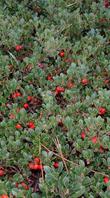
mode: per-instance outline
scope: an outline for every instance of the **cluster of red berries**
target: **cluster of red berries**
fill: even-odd
[[[5,194],[4,194],[0,196],[0,198],[9,198],[9,196]]]
[[[35,125],[34,122],[30,121],[32,122],[28,122],[27,124],[28,128],[33,129],[35,129]]]
[[[50,73],[47,77],[48,82],[49,81],[53,81],[53,77]]]
[[[15,48],[16,51],[18,52],[22,50],[23,48],[23,46],[21,45],[16,45]]]
[[[26,190],[29,190],[29,186],[23,181],[19,183],[17,181],[16,186],[16,188],[20,188],[18,187],[21,186]]]
[[[19,92],[17,91],[13,93],[11,97],[14,99],[22,96],[23,95]],[[22,106],[26,109],[30,108],[29,107],[29,104],[27,103],[26,103]],[[32,100],[32,96],[28,96],[28,101]]]
[[[5,171],[3,167],[0,167],[0,177],[3,177],[5,175]],[[2,195],[0,195],[0,198],[9,198],[8,195],[4,194]]]
[[[63,87],[57,86],[55,90],[55,93],[58,94],[63,93],[65,90]]]
[[[87,132],[88,134],[89,130],[87,127],[86,129],[82,131],[80,135],[83,141],[85,139],[86,135]]]
[[[33,162],[30,162],[29,165],[28,165],[30,170],[39,170],[39,171],[43,170],[43,164],[42,166],[40,158],[36,157],[37,158],[34,158]]]
[[[19,91],[17,91],[13,93],[12,96],[13,99],[23,96],[22,95]]]
[[[39,170],[39,171],[43,170],[44,167],[43,166],[41,163],[41,162],[40,158],[36,157],[35,157],[32,163],[31,161],[28,165],[29,169],[32,170]],[[59,163],[57,161],[53,163],[53,167],[57,169],[59,167]]]
[[[4,176],[5,175],[5,171],[3,167],[0,167],[0,177]]]
[[[84,140],[86,137],[88,131],[89,133],[89,129],[87,127],[86,130],[82,131],[80,135],[82,140]],[[90,138],[91,142],[94,144],[96,144],[98,141],[98,136],[92,136],[94,137]],[[100,153],[102,153],[108,148],[104,148],[101,144],[99,149]]]
[[[26,109],[30,108],[29,107],[28,101],[29,103],[33,98],[33,96],[28,96],[27,99],[27,103],[25,103],[23,107]]]
[[[34,122],[31,121],[27,123],[27,127],[31,129],[35,129],[35,125]],[[17,125],[16,123],[16,129],[22,129],[22,125],[18,123]]]
[[[63,93],[65,90],[63,87],[57,86],[55,90],[55,93],[58,94]],[[89,82],[88,79],[85,78],[81,80],[82,85],[85,85],[83,86],[88,85]],[[67,87],[70,88],[74,87],[74,83],[70,82],[68,82]]]
[[[95,144],[97,143],[98,137],[97,136],[93,136],[91,139],[92,143]],[[82,130],[81,135],[82,140],[84,140],[86,136],[86,134],[84,130],[83,132]]]
[[[80,135],[81,135],[82,140],[84,140],[86,137],[86,132],[90,131],[88,129],[88,128],[84,131],[82,131]],[[97,136],[93,136],[91,139],[92,143],[95,144],[97,143],[98,139],[98,137]]]

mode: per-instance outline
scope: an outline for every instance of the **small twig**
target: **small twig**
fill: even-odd
[[[65,161],[64,158],[61,148],[61,145],[58,139],[58,136],[55,141],[56,141],[56,146],[60,154],[61,158],[63,162],[67,172],[69,172]]]
[[[44,173],[42,168],[41,171],[43,182],[44,180]],[[42,160],[41,162],[41,166],[44,166],[42,164]]]
[[[8,50],[9,55],[13,58],[17,65],[18,65],[18,62],[15,56],[9,51]]]
[[[75,165],[78,166],[78,164],[73,162],[69,160],[64,157],[63,159],[66,161]],[[47,150],[49,152],[51,152],[51,150],[46,147],[45,145],[41,144],[41,146]],[[62,157],[58,154],[52,151],[52,153],[56,156],[60,158]]]
[[[76,2],[75,2],[73,3],[72,3],[66,6],[66,7],[70,7],[76,4]]]
[[[38,118],[39,121],[42,119],[43,113],[41,112]]]
[[[39,140],[39,154],[41,154],[41,146],[40,137]],[[44,181],[44,174],[43,169],[41,169],[42,178]],[[42,165],[42,160],[41,162],[41,167]]]
[[[93,172],[97,174],[98,174],[109,177],[107,174],[97,171],[93,170],[90,170]]]
[[[57,34],[61,33],[65,30],[71,27],[72,25],[73,24],[69,24],[69,25],[61,29],[56,32]]]
[[[110,176],[106,174],[98,171],[92,170],[91,171],[93,172],[97,174],[98,174],[109,177]],[[67,159],[64,157],[63,158],[64,160],[76,166],[80,166],[80,165]],[[51,150],[46,147],[45,145],[41,144],[41,146],[47,150],[49,152],[51,152]],[[56,156],[62,159],[62,157],[56,153],[52,151],[55,156]]]

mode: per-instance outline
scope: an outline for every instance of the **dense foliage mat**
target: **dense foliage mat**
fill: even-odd
[[[38,0],[40,1],[32,0],[1,0],[0,3],[0,197],[3,198],[41,198],[110,198],[110,2],[106,0]]]

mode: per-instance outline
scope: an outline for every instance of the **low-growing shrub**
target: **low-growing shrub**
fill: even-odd
[[[3,198],[24,198],[36,197],[49,198],[109,198],[110,196],[110,30],[109,26],[110,20],[110,2],[106,0],[102,1],[90,0],[62,0],[58,1],[52,0],[42,0],[38,1],[22,0],[1,0],[0,3],[0,103],[0,197]]]

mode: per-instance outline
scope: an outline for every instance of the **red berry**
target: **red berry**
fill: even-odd
[[[99,21],[99,23],[102,23],[107,22],[106,18],[100,18]]]
[[[110,180],[108,177],[104,177],[103,181],[104,181],[105,184],[109,182]]]
[[[29,163],[28,167],[29,165],[29,169],[34,169],[34,164],[33,163]]]
[[[34,129],[35,127],[35,126],[34,122],[30,122],[27,124],[28,128]]]
[[[58,123],[59,128],[60,127],[63,127],[64,125],[61,119]]]
[[[99,113],[99,115],[104,115],[106,113],[106,109],[102,107],[100,107],[98,111]]]
[[[14,98],[21,97],[21,93],[19,92],[15,92],[12,94],[12,98]]]
[[[15,119],[16,116],[12,113],[9,115],[10,120],[11,119]]]
[[[83,131],[82,130],[81,137],[83,140],[84,140],[86,136],[85,132]]]
[[[21,129],[23,127],[19,124],[16,124],[16,129]]]
[[[34,163],[29,163],[29,168],[32,170],[42,170],[43,169],[43,165],[33,164]]]
[[[108,79],[107,79],[103,81],[105,82],[103,83],[108,84],[110,80]]]
[[[48,81],[53,81],[53,77],[50,75],[48,75],[47,78]]]
[[[18,188],[19,184],[17,181],[15,185],[16,187],[17,188]]]
[[[16,98],[16,93],[13,93],[12,96],[12,98]]]
[[[16,111],[17,113],[20,112],[21,108],[17,108]]]
[[[29,108],[29,107],[28,103],[25,103],[24,106],[25,109]]]
[[[92,143],[95,144],[97,143],[97,136],[95,136],[91,138]]]
[[[73,60],[69,58],[68,58],[66,59],[65,60],[66,63],[71,63]]]
[[[5,174],[4,170],[2,169],[0,169],[0,177],[4,176]]]
[[[22,50],[23,48],[23,46],[21,45],[16,45],[15,48],[16,51],[18,52]]]
[[[23,182],[20,183],[22,187],[26,190],[29,190],[29,186]]]
[[[58,94],[64,92],[65,90],[63,87],[57,86],[55,90],[55,93]]]
[[[20,92],[16,92],[16,97],[20,97],[21,95],[21,93]]]
[[[42,167],[44,166],[35,164],[34,167],[36,170],[42,170],[44,168]]]
[[[40,158],[36,157],[35,159],[34,157],[34,163],[36,164],[40,164]]]
[[[84,129],[87,131],[85,132],[89,132],[89,128]]]
[[[83,86],[88,85],[89,82],[87,78],[83,78],[81,81],[82,85],[85,85]]]
[[[29,101],[31,101],[33,97],[32,96],[28,96],[27,99]]]
[[[5,194],[4,194],[0,196],[0,198],[10,198]]]
[[[58,168],[59,167],[59,163],[58,162],[54,162],[53,164],[54,168]]]
[[[67,83],[67,87],[71,89],[72,88],[74,87],[74,83],[70,81]]]
[[[100,153],[103,153],[104,151],[104,149],[102,145],[100,145],[100,150],[99,148]]]
[[[44,64],[43,63],[39,63],[38,66],[39,67],[42,69],[44,68]]]
[[[61,58],[65,56],[65,54],[64,50],[63,50],[59,52],[59,55]]]

